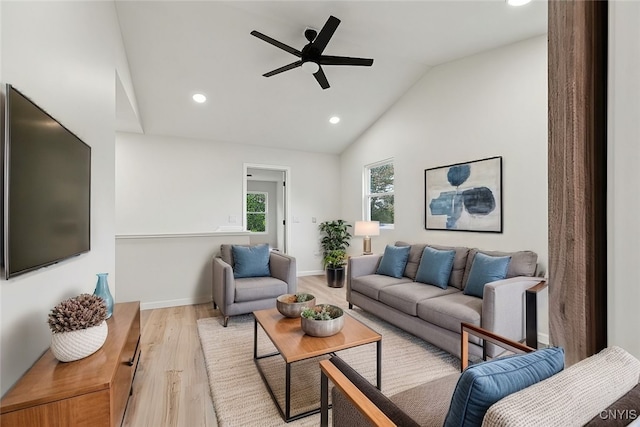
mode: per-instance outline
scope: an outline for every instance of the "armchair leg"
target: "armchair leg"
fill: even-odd
[[[349,309],[353,309],[353,304],[351,303],[349,303],[348,306]]]
[[[214,310],[218,308],[218,307],[215,301],[212,301],[213,307]]]
[[[224,316],[223,325],[225,327],[227,327],[229,318],[229,316]]]

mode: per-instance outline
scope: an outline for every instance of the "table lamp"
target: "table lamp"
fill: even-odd
[[[354,236],[364,236],[363,243],[363,253],[366,255],[372,254],[371,249],[371,240],[370,236],[376,236],[380,234],[379,221],[355,221]]]

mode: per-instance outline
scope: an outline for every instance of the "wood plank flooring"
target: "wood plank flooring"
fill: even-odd
[[[197,319],[220,316],[219,310],[213,310],[211,303],[141,311],[141,358],[123,424],[128,427],[148,426],[159,427],[195,427],[199,426],[216,427],[217,423],[211,400],[204,360],[197,332]],[[298,278],[298,291],[311,292],[319,302],[345,299],[345,288],[329,288],[326,284],[324,276],[308,276]],[[252,343],[247,343],[247,351],[251,351]],[[228,322],[233,322],[233,316]]]

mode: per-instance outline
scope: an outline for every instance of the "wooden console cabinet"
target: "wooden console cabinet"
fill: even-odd
[[[107,338],[102,348],[87,358],[72,362],[64,363],[57,361],[49,349],[43,355],[5,395],[0,402],[0,423],[3,427],[16,426],[63,426],[112,427],[121,425],[139,360],[140,356],[140,302],[116,303],[112,317],[106,321],[109,329]]]

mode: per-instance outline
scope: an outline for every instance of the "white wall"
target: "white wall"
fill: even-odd
[[[395,230],[382,230],[380,236],[372,238],[373,252],[383,252],[385,244],[400,240],[475,247],[498,250],[532,250],[538,253],[540,266],[546,270],[548,263],[547,197],[547,36],[542,36],[432,68],[379,120],[341,155],[342,192],[342,216],[350,221],[362,218],[362,178],[364,165],[388,158],[394,158],[395,174]],[[424,169],[484,158],[503,156],[503,234],[424,230]],[[542,310],[539,331],[548,331],[547,312]],[[352,243],[352,252],[360,252],[361,244],[359,238]]]
[[[134,235],[210,233],[221,227],[242,224],[243,177],[245,163],[262,164],[289,167],[292,173],[287,184],[290,188],[291,244],[288,253],[296,257],[299,274],[321,271],[321,258],[317,254],[319,247],[318,222],[337,218],[340,213],[340,172],[338,156],[211,141],[117,133],[116,140],[116,226],[118,235]],[[175,283],[170,286],[181,286],[188,295],[193,294],[195,283]],[[141,284],[138,286],[153,286],[153,284]],[[313,217],[317,218],[317,223],[312,222]],[[164,260],[154,260],[160,264]]]
[[[609,5],[609,95],[608,106],[609,124],[608,149],[608,344],[621,346],[640,359],[640,341],[637,328],[640,323],[640,271],[637,264],[640,259],[640,226],[637,213],[640,209],[640,193],[637,188],[640,181],[640,102],[640,18],[640,1],[631,2],[611,1]]]
[[[115,55],[121,41],[113,2],[0,2],[1,16],[0,81],[12,84],[71,130],[92,147],[91,251],[73,259],[0,283],[0,339],[1,343],[0,366],[1,391],[3,395],[49,346],[50,334],[46,321],[49,310],[63,299],[85,292],[92,293],[96,283],[95,273],[108,271],[111,290],[115,295],[115,205],[114,166]]]

